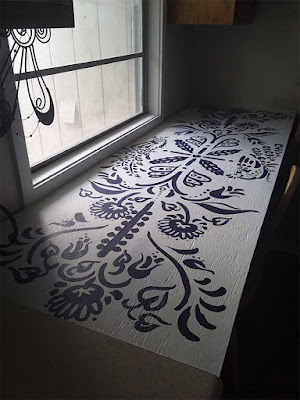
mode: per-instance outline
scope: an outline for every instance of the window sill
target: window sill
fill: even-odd
[[[163,119],[162,116],[151,114],[145,114],[100,138],[67,155],[63,158],[33,173],[32,172],[33,194],[30,204],[35,201],[63,184],[83,173],[94,165],[133,141],[161,123]]]

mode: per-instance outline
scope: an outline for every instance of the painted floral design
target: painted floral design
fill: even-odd
[[[123,150],[109,160],[79,191],[79,204],[86,204],[86,214],[78,210],[73,217],[65,215],[62,220],[50,222],[49,226],[37,227],[27,226],[20,230],[13,216],[1,206],[11,223],[10,232],[0,246],[1,265],[7,266],[17,284],[26,285],[49,275],[51,283],[44,306],[54,315],[61,318],[93,322],[100,316],[104,308],[114,304],[113,311],[118,306],[136,331],[150,335],[153,330],[175,328],[185,341],[200,342],[202,332],[217,330],[216,313],[224,313],[227,303],[227,289],[214,276],[221,271],[205,259],[204,235],[209,230],[222,231],[226,237],[226,226],[242,224],[244,214],[248,215],[248,221],[259,211],[252,208],[247,201],[242,201],[252,194],[248,192],[243,180],[270,179],[284,148],[277,138],[267,143],[266,137],[280,134],[268,123],[272,119],[282,119],[282,115],[263,113],[250,113],[243,110],[212,110],[198,113],[199,120],[176,122],[161,135],[150,138]]]
[[[53,313],[55,317],[62,317],[65,319],[69,319],[74,318],[78,321],[85,321],[92,315],[97,315],[101,313],[103,306],[101,301],[104,291],[102,287],[94,283],[96,278],[92,278],[82,285],[75,285],[68,288],[61,294],[53,295],[59,292],[57,288],[49,294],[53,296],[49,301],[49,312]]]
[[[207,228],[207,222],[201,220],[197,218],[191,221],[190,213],[187,207],[178,201],[177,205],[173,204],[168,204],[163,201],[162,207],[166,210],[180,210],[184,213],[171,214],[167,215],[164,219],[158,222],[158,227],[161,232],[171,237],[185,240],[186,239],[190,239],[197,238],[204,233]]]
[[[158,226],[161,231],[165,234],[172,237],[176,238],[177,237],[181,239],[192,239],[198,237],[205,232],[199,229],[197,225],[193,223],[186,222],[183,215],[169,215],[162,220],[158,222]]]
[[[117,154],[117,160],[113,169],[116,170],[120,167],[124,169],[124,170],[129,176],[140,177],[139,167],[143,166],[143,159],[149,159],[151,154],[155,149],[164,147],[166,144],[166,139],[157,137],[153,137],[152,139],[146,142],[135,145],[130,148],[126,148]]]
[[[92,204],[90,207],[90,211],[92,215],[94,215],[99,218],[110,219],[116,219],[123,218],[129,214],[128,209],[124,206],[114,202],[105,202],[105,200],[101,200]]]

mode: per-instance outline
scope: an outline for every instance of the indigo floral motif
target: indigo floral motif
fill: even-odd
[[[185,205],[178,202],[179,207],[181,207],[185,214],[170,214],[162,220],[158,221],[158,227],[163,233],[167,235],[175,238],[186,239],[191,239],[196,238],[203,234],[206,229],[207,231],[207,222],[202,222],[198,219],[194,219],[190,223],[190,215],[189,211]],[[165,202],[162,208],[166,207]]]
[[[149,159],[150,155],[155,149],[164,147],[166,144],[166,139],[154,137],[154,138],[147,142],[135,145],[128,149],[125,149],[121,152],[117,153],[117,160],[113,168],[116,171],[118,167],[122,167],[126,173],[130,176],[134,176],[138,178],[140,177],[139,171],[139,167],[143,165],[143,159]]]
[[[240,185],[233,185],[233,178],[242,183],[246,180],[269,179],[283,148],[282,144],[267,145],[265,141],[266,136],[279,134],[267,123],[272,119],[282,119],[284,115],[265,113],[251,113],[244,110],[227,110],[207,109],[198,114],[202,117],[197,122],[179,121],[173,125],[169,136],[156,137],[122,150],[119,154],[109,159],[104,167],[79,192],[80,201],[85,202],[94,221],[93,225],[80,210],[73,217],[51,222],[50,232],[45,233],[38,227],[29,226],[20,231],[14,217],[1,205],[1,210],[5,212],[11,223],[11,230],[0,250],[3,260],[1,265],[8,265],[17,283],[26,284],[50,274],[54,284],[46,304],[49,312],[58,317],[80,321],[95,320],[105,308],[116,302],[137,332],[147,334],[173,325],[185,341],[200,342],[203,330],[212,331],[218,328],[214,315],[226,311],[226,288],[214,281],[215,273],[213,265],[208,268],[196,243],[203,243],[202,239],[207,231],[217,229],[226,231],[225,227],[244,214],[259,212],[242,205],[242,198],[249,195]],[[138,238],[133,246],[127,246],[134,238]],[[156,281],[160,273],[164,280]],[[91,236],[92,231],[103,234]],[[19,264],[22,256],[25,261]]]
[[[92,214],[99,218],[112,219],[114,219],[123,218],[129,214],[128,209],[124,206],[118,204],[114,202],[105,202],[105,200],[101,200],[93,204],[90,208],[91,215]]]
[[[192,223],[186,222],[183,215],[179,214],[175,215],[169,215],[162,220],[158,222],[158,226],[161,231],[167,235],[173,237],[178,237],[181,239],[192,239],[200,236],[204,231],[199,229],[197,225]],[[203,228],[206,229],[208,228]]]
[[[102,287],[94,283],[96,278],[92,278],[82,285],[75,285],[64,290],[63,294],[58,294],[52,297],[49,301],[49,312],[53,313],[55,317],[62,317],[65,319],[69,319],[74,318],[78,321],[85,321],[89,318],[91,314],[98,315],[101,313],[103,307],[101,299],[103,297],[104,291]],[[59,292],[58,288],[53,290],[49,295]]]

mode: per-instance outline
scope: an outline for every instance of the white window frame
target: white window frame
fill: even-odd
[[[24,205],[26,207],[42,198],[64,184],[73,179],[134,140],[163,122],[163,52],[163,43],[165,23],[164,19],[164,0],[144,0],[144,25],[143,29],[145,66],[147,70],[143,83],[146,88],[144,106],[144,114],[100,137],[86,144],[56,161],[33,172],[30,167],[26,145],[25,138],[10,132],[15,152]],[[16,131],[22,131],[22,121],[19,108],[17,108],[14,125]],[[12,101],[14,95],[10,93],[6,100]]]

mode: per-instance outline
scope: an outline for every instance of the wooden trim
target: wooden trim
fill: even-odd
[[[234,20],[236,0],[168,0],[168,14],[167,19],[168,23],[179,24],[209,25],[232,25]]]

